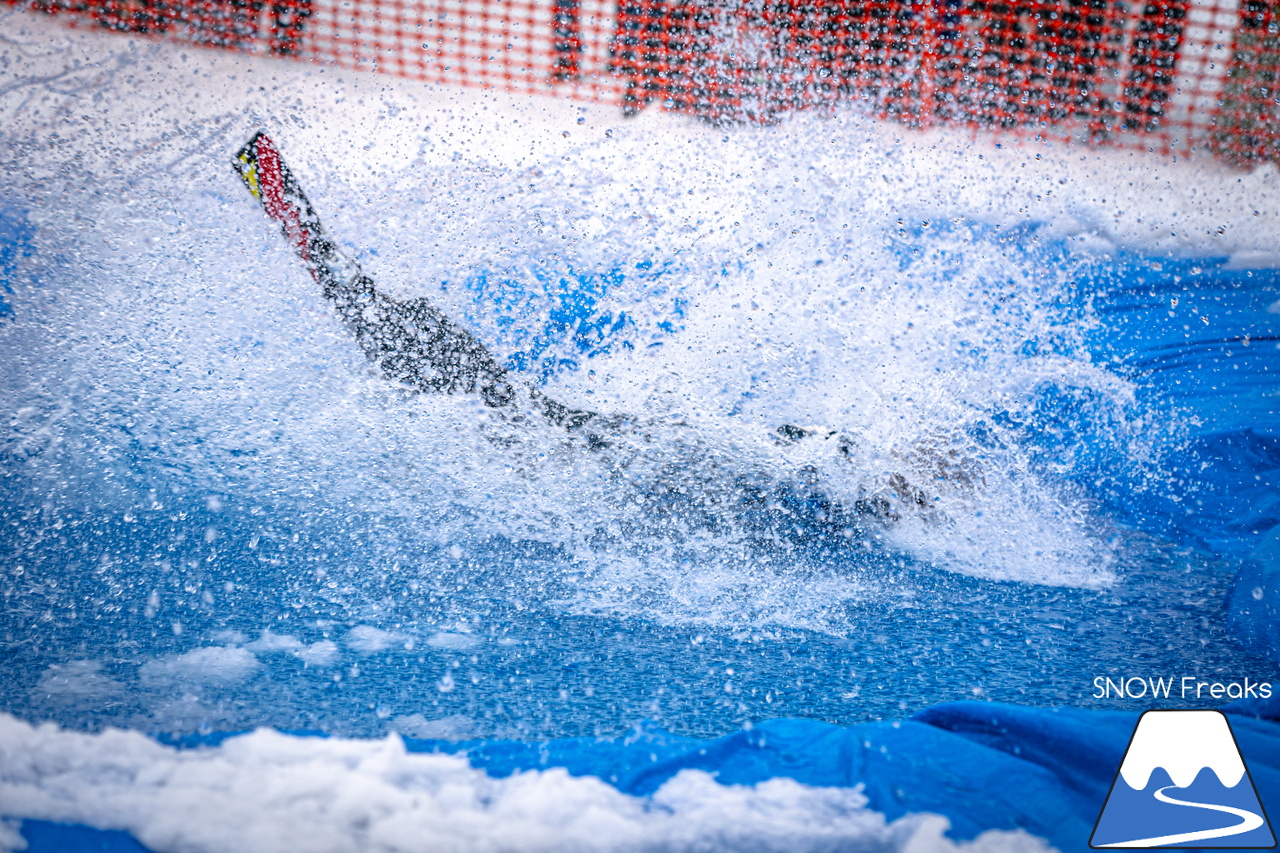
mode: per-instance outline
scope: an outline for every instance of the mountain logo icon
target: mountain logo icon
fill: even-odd
[[[1273,848],[1277,843],[1225,714],[1212,710],[1150,710],[1141,716],[1090,839],[1091,848]]]

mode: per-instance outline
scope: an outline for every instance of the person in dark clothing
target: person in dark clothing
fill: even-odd
[[[276,0],[270,4],[271,21],[269,49],[277,55],[295,55],[299,53],[301,40],[307,19],[312,15],[312,0]]]
[[[1245,0],[1240,9],[1240,26],[1235,34],[1220,103],[1214,115],[1214,132],[1210,140],[1213,151],[1231,163],[1246,166],[1259,162],[1280,161],[1280,105],[1275,94],[1280,90],[1280,3],[1273,0]]]
[[[661,100],[673,109],[690,111],[703,118],[717,119],[730,108],[735,94],[718,79],[709,61],[714,43],[711,32],[714,16],[712,6],[702,3],[680,3],[675,0],[624,0],[619,6],[617,28],[612,48],[612,72],[624,80],[623,113],[628,116],[636,115],[652,100]]]
[[[193,2],[180,1],[167,8],[161,17],[166,21],[173,21],[185,27],[191,39],[198,44],[250,53],[263,44],[272,53],[279,55],[295,55],[299,53],[305,23],[312,13],[312,0],[222,0],[197,0]],[[131,0],[131,2],[164,2],[164,0]],[[268,19],[264,23],[264,11]]]
[[[632,418],[572,408],[551,398],[537,388],[512,376],[476,338],[425,298],[398,301],[378,290],[370,277],[336,247],[269,138],[260,132],[235,156],[236,171],[269,216],[280,224],[284,233],[369,360],[390,380],[420,392],[473,394],[514,422],[526,423],[539,420],[563,430],[567,437],[593,450],[622,446],[654,426]],[[882,520],[897,520],[904,510],[924,519],[935,515],[934,496],[940,480],[970,492],[982,482],[974,463],[953,450],[923,443],[900,458],[904,468],[891,474],[879,489],[862,495],[843,507],[829,507],[831,513],[848,517],[874,516]],[[773,431],[773,440],[782,447],[802,442],[828,447],[837,459],[854,457],[855,447],[850,438],[835,430],[786,424]],[[812,466],[802,469],[797,484],[814,487]]]
[[[158,34],[168,30],[171,22],[167,6],[162,2],[155,0],[121,0],[117,2],[105,4],[95,11],[95,18],[99,25],[109,29],[140,34]]]
[[[554,78],[561,80],[576,79],[580,73],[580,56],[582,51],[580,14],[580,0],[554,0],[553,28]]]
[[[1165,114],[1165,106],[1175,88],[1174,72],[1182,40],[1188,3],[1182,2],[1150,2],[1145,4],[1129,53],[1130,70],[1124,86],[1125,129],[1155,132]]]

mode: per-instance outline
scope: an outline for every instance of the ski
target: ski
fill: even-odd
[[[358,263],[344,255],[328,237],[318,216],[294,176],[284,163],[274,142],[262,131],[258,131],[237,153],[233,162],[237,172],[253,197],[259,201],[268,216],[279,224],[286,239],[309,270],[312,276],[322,287],[335,288],[353,283],[362,273]]]

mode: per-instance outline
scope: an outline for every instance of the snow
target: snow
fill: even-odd
[[[1052,848],[1022,831],[987,831],[969,843],[946,839],[947,819],[933,815],[911,815],[890,823],[866,806],[866,799],[858,789],[808,787],[785,778],[751,786],[723,786],[705,772],[684,770],[649,797],[629,797],[595,777],[572,777],[562,769],[520,772],[503,779],[492,778],[457,756],[408,753],[397,734],[382,740],[303,739],[265,730],[229,739],[217,747],[181,750],[160,745],[138,733],[111,730],[90,736],[0,715],[0,817],[57,821],[127,831],[157,853],[383,853],[521,851],[771,851],[849,850],[915,853],[1045,853]],[[10,824],[0,823],[0,852],[21,849]]]
[[[167,656],[146,662],[140,669],[140,679],[144,685],[193,683],[224,686],[233,685],[247,680],[259,672],[262,665],[253,653],[244,648],[229,646],[212,646],[197,648],[181,654]]]
[[[362,654],[373,654],[393,647],[406,648],[412,648],[412,639],[403,633],[381,629],[372,626],[362,625],[351,629],[345,637],[344,641],[348,647]]]

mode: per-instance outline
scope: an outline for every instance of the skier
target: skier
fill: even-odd
[[[234,163],[238,174],[272,219],[280,223],[285,235],[365,353],[389,379],[423,392],[472,393],[515,420],[536,416],[581,438],[591,448],[607,447],[635,425],[631,419],[572,408],[550,398],[540,390],[511,376],[479,340],[424,298],[398,301],[379,291],[371,278],[335,246],[270,138],[260,131],[237,153]],[[933,497],[917,483],[923,480],[943,480],[971,490],[980,479],[972,463],[954,451],[923,444],[902,455],[903,471],[890,474],[884,488],[856,499],[853,512],[893,520],[900,516],[895,504],[908,508],[914,515],[933,515]],[[829,442],[837,455],[849,458],[855,449],[848,437],[834,430],[785,424],[774,432],[774,440],[783,446],[802,442]]]

